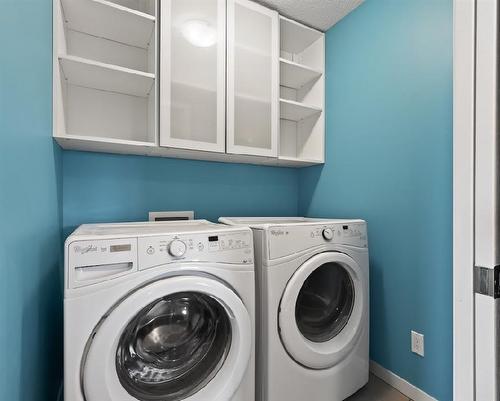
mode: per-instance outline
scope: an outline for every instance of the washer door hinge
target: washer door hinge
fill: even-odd
[[[489,268],[478,266],[474,266],[474,289],[475,293],[490,296],[496,299],[500,297],[500,266],[496,266],[493,268]]]

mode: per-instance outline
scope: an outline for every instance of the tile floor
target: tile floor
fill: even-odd
[[[389,385],[380,379],[372,375],[370,375],[369,383],[355,394],[347,399],[346,401],[411,401],[411,400]]]

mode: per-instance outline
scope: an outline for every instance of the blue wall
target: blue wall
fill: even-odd
[[[0,341],[5,351],[0,362],[0,400],[55,400],[61,375],[62,316],[60,253],[62,227],[66,233],[83,222],[144,220],[149,210],[194,209],[199,217],[215,220],[220,215],[307,215],[341,217],[363,217],[369,222],[371,258],[371,301],[372,358],[442,401],[451,400],[452,352],[451,188],[452,116],[451,82],[452,76],[452,0],[370,0],[327,33],[327,165],[299,171],[288,169],[62,151],[51,141],[51,0],[4,0],[0,17],[0,35],[3,53],[0,67]],[[426,355],[423,359],[409,352],[411,328],[426,334]]]
[[[452,400],[452,0],[369,0],[327,33],[327,161],[325,166],[304,169],[300,177],[300,213],[316,216],[359,217],[368,220],[371,257],[371,358],[441,401]],[[413,329],[425,334],[425,359],[410,353],[410,333]]]
[[[52,37],[51,31],[52,17],[51,0],[35,1],[8,0],[2,2],[0,17],[0,41],[2,52],[0,64],[0,341],[2,352],[0,360],[0,400],[17,401],[52,401],[56,399],[62,375],[62,285],[60,265],[61,238],[60,231],[61,182],[59,175],[61,163],[61,151],[52,144],[52,67],[51,59]]]
[[[298,171],[291,169],[158,158],[114,155],[80,152],[64,152],[63,161],[64,169],[63,185],[64,199],[63,211],[64,229],[66,233],[81,223],[147,220],[148,211],[175,210],[194,210],[197,218],[204,218],[215,221],[222,215],[296,215],[298,207]]]

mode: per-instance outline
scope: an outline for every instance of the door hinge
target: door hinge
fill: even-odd
[[[496,299],[500,297],[500,266],[496,266],[493,268],[488,268],[479,266],[475,266],[474,271],[474,287],[475,293],[490,296]]]

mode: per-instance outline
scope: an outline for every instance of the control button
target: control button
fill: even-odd
[[[150,255],[153,255],[155,253],[155,249],[151,246],[148,247],[146,252]]]
[[[168,252],[169,250],[170,255],[174,256],[175,257],[181,257],[186,253],[187,247],[185,243],[183,241],[179,240],[173,240],[169,245]]]
[[[198,249],[199,251],[203,251],[204,247],[204,244],[201,242],[199,242],[198,245]]]
[[[327,228],[323,230],[322,234],[324,239],[328,241],[330,241],[332,240],[334,235],[332,229],[328,228]]]
[[[211,252],[215,251],[219,251],[220,250],[220,246],[219,241],[213,241],[208,243],[208,250]]]

